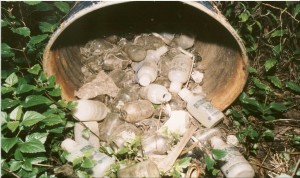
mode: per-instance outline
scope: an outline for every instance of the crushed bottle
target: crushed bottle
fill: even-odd
[[[154,108],[150,101],[146,100],[136,100],[138,101],[134,101],[126,103],[121,109],[121,114],[123,119],[128,122],[133,123],[135,123],[144,119],[150,118],[152,115],[154,111]]]

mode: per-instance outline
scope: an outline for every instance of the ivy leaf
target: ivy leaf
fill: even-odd
[[[41,66],[38,64],[36,64],[29,69],[27,71],[32,74],[37,75],[38,75],[40,70],[41,70]]]
[[[36,157],[32,158],[27,158],[28,161],[32,164],[37,164],[42,162],[48,160],[47,157]]]
[[[53,97],[61,96],[61,90],[59,86],[57,84],[53,90],[48,92],[50,96],[55,96]]]
[[[253,78],[253,82],[255,85],[256,86],[261,89],[265,90],[269,90],[271,88],[269,86],[263,83],[257,78]]]
[[[20,106],[16,107],[10,114],[10,119],[15,120],[19,120],[21,117],[23,112],[22,111],[22,107]]]
[[[248,70],[249,73],[257,73],[257,70],[254,68],[253,67],[249,67]]]
[[[23,120],[21,124],[25,126],[31,126],[37,123],[46,118],[46,117],[39,113],[34,111],[26,111],[24,115]]]
[[[290,81],[286,83],[286,86],[292,90],[298,92],[300,92],[300,86],[294,82]]]
[[[6,26],[10,23],[6,21],[8,20],[5,20],[1,19],[1,28]]]
[[[287,34],[287,31],[285,30],[275,30],[275,31],[271,33],[271,38],[276,37],[280,37],[284,35],[285,34]]]
[[[267,77],[273,85],[279,88],[282,88],[282,83],[278,77],[276,76],[269,76]]]
[[[250,16],[248,12],[246,11],[242,13],[238,16],[240,20],[240,22],[246,22],[249,18]]]
[[[274,134],[272,130],[267,129],[263,134],[264,137],[274,138]]]
[[[37,88],[36,86],[28,84],[23,82],[24,83],[19,83],[19,84],[15,91],[16,91],[17,94],[20,94],[25,93],[31,91]]]
[[[8,114],[5,112],[1,111],[1,125],[2,125],[8,122],[9,118],[8,120]]]
[[[28,141],[35,139],[39,140],[40,141],[44,144],[47,138],[48,134],[49,133],[40,133],[37,132],[33,133],[29,135],[26,136],[25,140]]]
[[[11,108],[15,106],[21,102],[19,100],[15,100],[8,98],[4,98],[6,99],[2,99],[1,102],[1,108],[2,110],[5,109]]]
[[[44,114],[46,117],[42,122],[46,124],[47,126],[51,126],[56,125],[62,123],[63,123],[63,122],[62,118],[58,115],[54,114]]]
[[[43,104],[44,104],[48,105],[52,103],[52,101],[46,97],[38,95],[29,95],[31,96],[27,96],[25,100],[25,102],[23,102],[23,107],[29,107],[38,105]]]
[[[57,26],[57,24],[51,24],[47,22],[40,22],[39,24],[39,28],[43,33],[50,32],[50,33],[54,32],[54,31]]]
[[[37,44],[45,40],[48,36],[47,34],[41,34],[43,35],[32,36],[30,39],[29,43],[33,45]]]
[[[270,102],[269,108],[273,109],[280,112],[287,110],[287,107],[284,105],[279,103],[273,102],[271,104]]]
[[[26,4],[31,5],[31,6],[36,5],[42,2],[40,1],[22,1]]]
[[[2,150],[4,150],[7,154],[11,148],[18,142],[18,137],[8,138],[2,137],[1,140],[1,146]]]
[[[15,55],[11,48],[8,44],[4,43],[1,43],[1,56],[4,57],[13,57]]]
[[[18,84],[18,78],[16,74],[14,73],[11,74],[6,78],[5,83],[9,85],[10,86],[12,86],[16,84],[17,82]]]
[[[23,163],[23,161],[21,161],[11,160],[10,163],[10,169],[9,167],[10,171],[16,171],[20,169]]]
[[[29,160],[26,159],[23,163],[22,168],[27,171],[32,171],[32,165],[29,161]]]
[[[294,17],[296,17],[300,12],[300,3],[299,5],[298,3],[294,9]],[[300,171],[300,170],[299,169],[299,171]]]
[[[83,157],[83,161],[81,165],[81,167],[89,169],[94,167],[94,161],[92,159],[85,157]]]
[[[187,157],[183,158],[178,161],[178,165],[182,168],[187,168],[191,163],[190,164],[191,158],[192,157]]]
[[[15,150],[14,157],[16,160],[23,160],[24,158],[23,154],[20,152],[19,148],[18,148]]]
[[[279,44],[275,46],[271,49],[275,52],[275,55],[279,55],[281,53],[282,49],[282,45],[280,44]]]
[[[207,170],[212,170],[214,168],[215,162],[214,160],[207,155],[205,155],[205,162]]]
[[[214,159],[219,160],[220,160],[226,156],[227,152],[224,150],[217,149],[213,149],[212,152]]]
[[[267,60],[264,65],[265,69],[266,73],[267,72],[276,65],[277,61],[275,58],[271,58]]]
[[[55,2],[54,4],[60,11],[64,13],[68,13],[70,9],[69,4],[65,2]]]
[[[27,27],[21,27],[14,29],[15,28],[10,29],[13,30],[11,31],[17,34],[21,35],[25,37],[30,36],[30,29]]]
[[[14,132],[19,126],[19,121],[9,121],[8,123],[7,121],[7,126],[10,131],[11,129],[11,132]]]
[[[31,139],[31,140],[24,143],[20,144],[20,151],[23,153],[35,153],[44,152],[46,151],[43,144],[42,143],[42,142],[36,139]]]
[[[1,92],[3,95],[11,92],[15,90],[15,88],[13,87],[6,87],[2,86],[1,88]]]

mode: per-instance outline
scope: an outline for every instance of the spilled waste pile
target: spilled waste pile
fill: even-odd
[[[84,76],[84,84],[74,93],[78,100],[78,104],[72,112],[77,121],[74,127],[74,139],[69,138],[63,141],[62,148],[68,153],[67,160],[72,162],[81,157],[88,157],[95,162],[90,175],[96,177],[158,177],[162,176],[191,177],[203,177],[206,168],[205,159],[217,160],[218,164],[217,168],[227,177],[254,177],[254,170],[236,147],[239,141],[232,135],[228,136],[227,142],[224,142],[224,132],[217,127],[224,117],[223,113],[213,106],[205,96],[202,87],[205,72],[201,64],[201,55],[194,51],[195,37],[191,35],[162,33],[150,33],[125,38],[114,35],[106,37],[90,40],[80,48],[82,66],[81,71]],[[222,150],[224,154],[218,159],[213,157],[212,150]]]

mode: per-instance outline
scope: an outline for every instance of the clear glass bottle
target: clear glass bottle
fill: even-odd
[[[135,123],[144,119],[150,118],[153,114],[154,112],[154,108],[151,102],[147,100],[136,100],[138,101],[134,101],[126,103],[121,109],[121,114],[123,119],[128,122],[133,123]]]
[[[169,89],[171,92],[178,93],[182,87],[183,83],[187,82],[189,76],[190,70],[191,72],[192,61],[191,57],[188,56],[183,54],[177,54],[173,59],[171,63],[170,71],[169,72],[168,77],[171,82],[170,89]]]
[[[139,93],[140,95],[143,99],[147,99],[154,104],[160,104],[164,102],[167,102],[171,100],[172,96],[168,91],[167,88],[161,85],[155,84],[151,84],[147,86],[140,89]]]
[[[81,99],[76,101],[78,103],[72,111],[72,113],[76,118],[77,119],[81,121],[99,121],[104,119],[109,111],[109,110],[104,103],[98,101]]]
[[[115,128],[115,129],[110,136],[108,140],[108,142],[112,147],[117,149],[119,148],[123,148],[126,141],[131,141],[129,140],[137,139],[136,137],[140,135],[141,133],[141,132],[135,125],[128,123],[124,123]]]
[[[126,177],[130,178],[130,177],[134,178],[137,177],[141,177],[152,178],[150,177],[156,178],[160,177],[159,170],[156,164],[153,162],[149,160],[145,161],[143,161],[133,165],[119,170],[117,174],[117,177]]]
[[[95,148],[99,148],[100,147],[99,136],[99,132],[98,123],[95,121],[91,121],[87,122],[75,123],[74,128],[74,138],[77,143],[83,144],[87,144],[91,145]]]
[[[112,108],[117,110],[118,112],[121,108],[121,107],[125,105],[125,103],[137,100],[140,98],[138,94],[137,93],[139,92],[140,88],[141,87],[136,84],[132,86],[127,86],[121,89],[118,93],[118,94],[113,102],[112,107]]]
[[[78,158],[85,156],[88,156],[97,163],[95,165],[92,169],[92,177],[101,177],[105,176],[106,173],[110,167],[115,161],[115,159],[105,154],[100,152],[92,146],[90,145],[80,144],[71,139],[68,138],[63,141],[61,145],[62,149],[63,149],[69,153],[69,155],[67,155],[67,160],[70,162],[74,161],[77,157]]]
[[[181,36],[176,35],[174,40],[178,46],[179,46],[184,49],[186,49],[191,48],[194,44],[195,38],[192,36],[187,35],[183,34],[179,35]]]
[[[224,150],[226,153],[225,157],[222,158],[220,162],[221,166],[221,170],[227,178],[235,178],[239,177],[252,178],[256,175],[252,167],[249,163],[239,151],[234,147],[226,144],[221,138],[217,137],[213,137],[209,140],[211,140],[211,144],[214,149],[217,149]]]
[[[193,116],[203,125],[208,128],[214,127],[216,125],[220,122],[221,122],[224,116],[224,114],[216,108],[208,101],[207,101],[205,97],[201,95],[193,95],[192,92],[185,88],[181,90],[178,94],[181,98],[187,102],[187,107],[186,107],[189,113]]]
[[[147,53],[144,47],[142,46],[131,44],[127,44],[125,48],[125,51],[129,57],[132,61],[139,62],[145,59]]]
[[[160,60],[161,56],[165,54],[168,50],[168,48],[166,46],[162,46],[160,47],[155,50],[147,50],[147,54],[145,58],[145,60],[149,60],[156,61],[156,63]]]
[[[99,137],[101,140],[108,141],[111,135],[116,129],[119,126],[125,123],[123,119],[122,121],[120,114],[119,113],[115,113],[111,112],[113,113],[108,113],[108,114],[104,120],[98,124],[99,130]]]
[[[157,154],[162,155],[167,153],[167,152],[171,147],[171,139],[167,137],[156,133],[154,135],[153,133],[149,135],[149,134],[143,136],[142,139],[142,146],[144,154],[148,155],[151,154]]]

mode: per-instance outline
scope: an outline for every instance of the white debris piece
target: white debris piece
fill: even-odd
[[[195,82],[196,83],[201,83],[204,77],[204,74],[199,71],[194,71],[191,73],[191,77]]]

